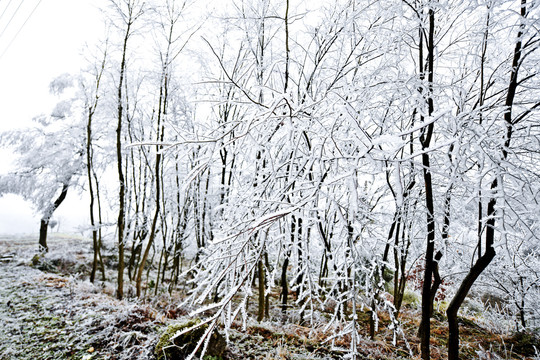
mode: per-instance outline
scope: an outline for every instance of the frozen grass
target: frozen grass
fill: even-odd
[[[180,306],[182,293],[170,295],[166,292],[160,292],[147,303],[134,299],[119,301],[114,298],[114,271],[111,267],[107,273],[109,281],[92,284],[87,280],[91,258],[91,240],[82,237],[52,233],[49,241],[50,253],[36,258],[37,238],[32,236],[0,236],[0,360],[93,359],[155,359],[154,349],[160,335],[171,322],[186,320],[191,309]],[[258,323],[251,319],[245,326],[234,323],[228,333],[229,341],[224,359],[319,359],[342,359],[346,356],[349,338],[336,339],[334,350],[327,340],[332,331],[324,330],[327,319],[323,310],[317,315],[321,326],[305,327],[293,323],[294,318],[282,319],[279,307],[275,303],[277,295],[273,293],[271,317],[273,321]],[[537,340],[515,339],[495,330],[502,322],[495,314],[473,311],[467,319],[463,318],[462,333],[462,356],[467,359],[480,358],[522,359],[512,351],[526,345],[529,358],[539,359],[530,344]],[[366,324],[359,348],[362,354],[357,358],[378,359],[392,359],[409,358],[404,343],[392,344],[392,331],[387,327],[389,320],[381,315],[381,327],[374,341],[367,339],[367,315],[362,313],[358,319]],[[444,316],[437,313],[433,323],[432,342],[434,359],[446,357],[447,326]],[[418,347],[417,332],[419,313],[412,300],[402,311],[403,328],[414,350]],[[255,306],[255,301],[250,301],[248,308]]]
[[[102,293],[102,288],[78,279],[82,278],[89,258],[88,243],[87,239],[54,234],[49,241],[51,252],[38,261],[35,265],[56,270],[60,274],[45,272],[30,266],[36,253],[36,238],[22,236],[13,238],[4,236],[0,237],[1,257],[5,259],[0,266],[0,322],[4,325],[0,335],[0,359],[6,360],[25,359],[152,359],[152,350],[162,323],[154,316],[155,311],[145,306],[118,300]]]
[[[2,265],[0,269],[0,322],[4,325],[0,337],[0,359],[6,359],[135,359],[150,359],[152,346],[155,341],[161,323],[151,316],[151,311],[142,306],[116,300],[103,294],[88,283],[82,283],[56,275],[47,274],[27,266]]]

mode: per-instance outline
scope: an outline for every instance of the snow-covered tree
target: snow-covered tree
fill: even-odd
[[[34,118],[32,127],[9,131],[1,134],[1,142],[3,146],[9,146],[14,152],[16,171],[0,177],[0,193],[11,193],[18,194],[33,204],[36,212],[41,214],[39,243],[41,251],[47,251],[47,231],[54,212],[63,202],[67,194],[68,189],[76,187],[81,184],[85,160],[84,125],[81,121],[81,110],[77,103],[75,95],[77,87],[76,81],[70,74],[63,74],[51,82],[50,87],[51,92],[61,98],[49,115],[41,115]]]

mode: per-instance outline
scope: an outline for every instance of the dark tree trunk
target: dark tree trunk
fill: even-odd
[[[265,303],[266,305],[265,296],[265,270],[262,255],[258,262],[258,272],[257,270],[258,276],[258,314],[257,321],[261,322],[265,316]]]
[[[287,310],[288,297],[288,293],[289,289],[288,288],[287,271],[289,264],[289,262],[290,250],[289,250],[286,255],[282,266],[281,281],[281,286],[282,288],[281,293],[282,299],[281,297],[282,303],[281,310],[284,316],[286,314]]]
[[[124,101],[123,86],[127,87],[124,81],[127,65],[127,57],[128,41],[132,34],[132,26],[136,18],[142,14],[142,8],[136,13],[135,5],[131,0],[124,3],[127,7],[126,12],[121,14],[125,21],[126,26],[122,46],[122,57],[119,72],[119,77],[117,91],[117,110],[116,143],[116,150],[117,166],[119,189],[119,205],[117,223],[118,247],[117,298],[122,299],[124,295],[123,286],[124,286],[125,250],[125,236],[126,198],[126,182],[124,174],[122,144],[122,130],[124,118]]]
[[[426,360],[430,360],[430,322],[432,306],[432,281],[434,270],[436,265],[434,261],[435,237],[434,204],[434,198],[431,173],[430,157],[428,152],[424,152],[422,156],[423,171],[425,186],[425,200],[427,211],[427,237],[425,261],[425,269],[423,281],[421,309],[422,313],[421,323],[419,329],[421,352],[422,359]],[[434,106],[432,90],[433,86],[434,68],[434,42],[435,12],[433,8],[429,8],[428,12],[429,24],[427,51],[427,67],[428,71],[427,78],[427,95],[428,115],[431,116],[434,111]],[[429,148],[435,124],[431,123],[422,130],[420,138],[423,151]],[[421,79],[424,80],[423,65],[421,70]],[[422,57],[422,47],[419,55]],[[419,38],[423,37],[422,31]]]
[[[39,245],[40,251],[47,252],[48,252],[47,239],[47,235],[49,220],[44,220],[46,219],[42,218],[40,223],[39,240]]]
[[[103,222],[102,220],[101,201],[100,193],[99,182],[97,175],[95,171],[93,171],[94,182],[96,187],[96,197],[98,213],[98,221],[99,225],[98,232],[98,261],[100,269],[102,276],[102,280],[105,281],[106,280],[105,267],[101,251],[102,247],[102,231],[101,226]]]
[[[122,299],[123,295],[124,257],[124,239],[125,217],[125,182],[122,161],[123,157],[122,150],[122,138],[123,106],[123,96],[122,91],[126,65],[126,60],[127,44],[130,34],[131,23],[129,20],[127,27],[123,43],[122,59],[120,69],[120,76],[118,86],[118,95],[117,99],[118,103],[118,107],[116,135],[116,144],[117,166],[119,186],[119,206],[117,222],[118,244],[118,259],[117,292],[117,298]]]
[[[476,280],[488,266],[496,255],[494,247],[495,236],[497,193],[500,185],[497,177],[491,182],[491,197],[487,205],[486,224],[485,249],[484,254],[480,254],[478,259],[465,277],[450,304],[447,310],[448,324],[449,328],[448,357],[449,360],[459,360],[459,326],[457,317],[458,311],[473,285]],[[522,23],[519,30],[513,55],[512,68],[505,103],[506,111],[505,109],[504,118],[506,125],[506,133],[504,146],[501,151],[502,161],[507,159],[514,127],[517,121],[513,120],[512,111],[516,91],[518,84],[518,77],[520,61],[522,49],[522,36],[524,32],[524,23]],[[521,0],[521,14],[522,18],[526,18],[526,0]]]
[[[485,253],[476,262],[462,282],[457,292],[451,302],[447,310],[449,334],[448,349],[448,360],[459,360],[459,327],[457,315],[458,311],[466,297],[470,289],[478,277],[490,263],[495,256],[495,251],[492,245],[486,248]],[[492,231],[491,239],[493,239],[493,231]]]
[[[47,237],[48,228],[49,222],[54,212],[61,204],[65,200],[69,186],[69,184],[65,183],[67,184],[63,184],[62,190],[60,195],[54,202],[51,207],[47,210],[45,214],[42,218],[40,223],[39,242],[40,251],[48,252]]]

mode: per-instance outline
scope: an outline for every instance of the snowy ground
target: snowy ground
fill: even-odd
[[[149,298],[146,303],[134,298],[120,301],[114,297],[114,261],[109,261],[111,267],[107,269],[108,282],[88,283],[89,266],[91,258],[91,241],[80,236],[52,233],[49,240],[50,251],[45,257],[36,258],[37,236],[0,236],[0,360],[107,359],[115,360],[134,359],[155,359],[153,352],[159,337],[170,323],[186,321],[189,309],[177,307],[181,300],[166,294]],[[229,331],[229,341],[224,359],[303,360],[343,359],[344,352],[331,350],[324,333],[287,322],[273,321],[258,323],[253,320],[243,329],[239,324]],[[480,346],[506,354],[509,348],[518,349],[519,342],[487,330],[469,320],[462,328],[463,357],[469,359],[478,358]],[[364,358],[375,359],[394,359],[408,357],[403,345],[391,346],[391,331],[382,329],[374,342],[363,338],[361,350]],[[433,340],[435,358],[445,358],[446,323],[434,321]],[[403,320],[413,350],[418,344],[416,336],[418,311],[412,308]],[[530,343],[514,355],[500,357],[506,359],[538,358]],[[114,249],[104,253],[110,259],[114,259]]]
[[[31,266],[32,260],[30,248],[36,247],[33,239],[21,237],[7,241],[7,237],[0,237],[0,315],[0,322],[2,326],[0,333],[0,360],[29,359],[150,359],[159,329],[163,325],[153,317],[148,308],[135,304],[117,300],[103,293],[100,288],[85,281],[77,280],[77,276],[65,276],[44,272]],[[64,243],[67,249],[70,241],[56,238],[51,244]]]
[[[159,336],[169,323],[183,319],[169,319],[162,307],[151,304],[142,304],[134,299],[119,301],[112,296],[112,283],[91,284],[87,280],[91,244],[88,239],[70,235],[53,234],[49,241],[50,253],[36,261],[37,238],[33,236],[0,236],[0,325],[0,360],[30,359],[34,360],[73,359],[155,359],[153,352]],[[270,324],[253,324],[244,331],[231,329],[226,359],[339,359],[342,354],[330,351],[318,341],[314,342],[307,338],[300,327],[291,326],[278,328]],[[108,276],[114,272],[110,269]]]

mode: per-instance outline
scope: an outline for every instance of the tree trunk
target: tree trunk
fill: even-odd
[[[48,252],[47,239],[48,224],[49,222],[43,218],[42,218],[40,223],[39,240],[39,245],[40,251],[44,252]]]
[[[163,146],[158,143],[163,143],[165,129],[162,123],[162,117],[167,114],[168,91],[169,53],[172,42],[173,30],[174,22],[171,22],[168,40],[168,47],[162,65],[162,70],[160,79],[156,131],[156,138],[157,144],[155,150],[156,150],[154,174],[155,184],[155,210],[150,232],[149,240],[147,244],[138,269],[136,281],[136,289],[137,297],[141,296],[141,287],[142,275],[150,249],[153,245],[155,239],[157,224],[161,209],[163,168],[162,167],[162,154]],[[156,281],[156,288],[159,284]],[[163,238],[167,235],[162,234]],[[159,268],[158,273],[159,276]]]
[[[486,218],[485,252],[481,255],[465,277],[450,304],[447,310],[448,324],[449,328],[448,355],[449,360],[459,360],[459,325],[457,319],[458,312],[470,289],[476,280],[492,261],[496,254],[494,247],[495,236],[497,192],[502,184],[499,183],[498,176],[491,182],[491,197],[488,203]],[[512,111],[516,91],[518,84],[518,79],[519,67],[522,49],[522,36],[524,32],[524,22],[521,23],[517,38],[513,54],[512,69],[505,102],[505,109],[504,118],[506,125],[506,135],[504,146],[501,151],[501,160],[504,161],[507,159],[514,127],[516,123],[513,118]],[[526,17],[526,0],[521,0],[521,15],[523,19]]]
[[[119,206],[117,222],[118,246],[118,262],[117,285],[117,298],[122,299],[124,294],[123,290],[124,262],[124,238],[125,216],[125,183],[122,162],[123,155],[122,152],[122,133],[123,111],[123,98],[122,91],[126,65],[126,61],[127,43],[130,35],[131,21],[128,21],[124,39],[121,65],[120,70],[120,77],[118,85],[118,95],[117,99],[118,103],[117,124],[116,133],[116,144],[117,166],[119,186]]]
[[[421,349],[421,358],[425,360],[430,360],[430,322],[432,306],[431,300],[432,288],[432,281],[435,265],[434,261],[435,235],[434,206],[434,197],[432,183],[430,160],[429,152],[425,152],[429,147],[435,124],[431,123],[422,130],[420,138],[423,152],[422,157],[423,171],[425,186],[425,200],[427,211],[427,237],[425,261],[425,268],[423,281],[421,306],[422,314],[421,322],[419,330]],[[427,50],[428,71],[427,88],[428,93],[427,95],[428,115],[432,116],[434,109],[432,89],[434,65],[434,37],[435,17],[433,8],[429,8],[428,12],[429,22],[429,26]],[[424,78],[422,67],[421,69],[421,78]],[[422,50],[419,55],[422,56]]]
[[[125,85],[127,91],[127,85],[124,80],[127,69],[127,57],[128,41],[132,34],[132,26],[138,17],[143,14],[144,2],[139,5],[137,1],[127,0],[126,1],[115,3],[117,9],[121,17],[125,23],[125,29],[122,46],[122,57],[119,72],[119,78],[117,86],[117,110],[116,143],[116,151],[119,192],[118,200],[119,206],[117,224],[118,246],[117,298],[122,299],[124,294],[123,287],[124,283],[125,253],[125,229],[126,207],[126,180],[124,174],[122,146],[122,132],[124,117],[124,98],[123,89]],[[121,10],[125,5],[125,11]]]
[[[258,262],[258,314],[257,321],[260,322],[264,319],[265,315],[265,302],[266,304],[265,297],[265,270],[262,255]]]
[[[480,274],[484,271],[495,256],[495,249],[490,245],[480,259],[479,258],[462,282],[457,292],[451,302],[447,310],[449,335],[448,348],[448,360],[459,360],[459,326],[457,317],[458,311],[466,297],[470,289]],[[493,240],[493,231],[491,231],[491,238]]]
[[[149,239],[142,257],[138,268],[136,280],[136,294],[139,298],[141,294],[141,288],[142,276],[149,253],[155,239],[157,222],[160,214],[161,196],[161,185],[160,181],[161,175],[161,161],[162,157],[161,150],[162,146],[157,146],[156,149],[155,177],[156,194],[155,205],[156,206],[151,227]],[[160,103],[158,119],[158,141],[163,141],[163,131],[161,131],[161,138],[160,135],[160,121],[162,108],[161,107],[161,103],[162,99],[160,97]]]
[[[289,261],[290,251],[288,251],[286,256],[285,257],[282,267],[281,280],[281,285],[282,289],[281,293],[282,299],[281,297],[282,303],[281,310],[283,315],[286,315],[287,311],[288,295],[289,288],[288,290],[287,269],[288,271]]]
[[[136,296],[139,297],[141,296],[141,289],[142,277],[147,259],[155,237],[157,220],[160,209],[158,204],[157,206],[152,223],[152,225],[149,240],[147,244],[144,252],[139,264],[137,273],[136,282]],[[159,188],[159,183],[158,186]]]
[[[100,84],[101,77],[105,67],[105,63],[107,52],[105,51],[100,70],[96,75],[95,82],[95,92],[93,102],[87,104],[88,109],[87,120],[86,154],[87,160],[86,164],[90,202],[89,207],[90,222],[92,229],[93,251],[93,257],[92,268],[90,276],[90,283],[94,282],[97,269],[100,259],[100,249],[101,243],[100,238],[98,241],[98,233],[95,222],[94,205],[95,199],[93,181],[93,155],[92,132],[92,122],[98,103],[99,97],[98,93]]]
[[[65,183],[62,188],[60,196],[57,198],[42,218],[40,223],[39,242],[40,251],[44,252],[48,252],[47,237],[48,228],[49,222],[55,210],[59,207],[66,197],[69,186],[69,184]]]
[[[102,231],[101,226],[103,222],[102,221],[101,200],[100,195],[100,191],[98,178],[96,173],[93,169],[92,173],[93,173],[94,180],[96,187],[96,195],[98,215],[98,221],[99,225],[98,232],[98,261],[101,273],[102,273],[102,280],[105,281],[106,279],[105,268],[101,251],[102,247]]]

